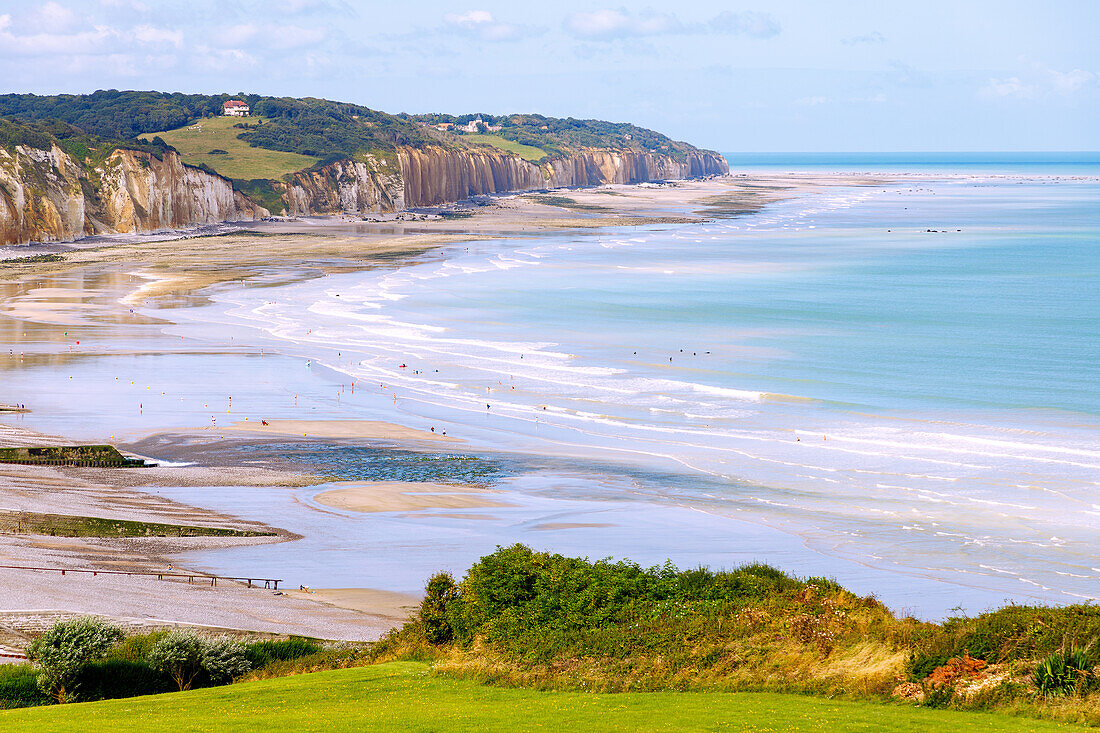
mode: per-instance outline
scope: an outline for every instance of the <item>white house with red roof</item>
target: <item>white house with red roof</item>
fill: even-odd
[[[248,105],[244,101],[238,100],[229,100],[223,103],[223,114],[226,116],[235,116],[242,117],[250,115],[250,110]]]

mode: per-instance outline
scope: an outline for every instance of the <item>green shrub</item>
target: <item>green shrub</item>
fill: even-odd
[[[202,669],[211,684],[228,684],[235,678],[250,671],[251,665],[247,657],[245,647],[241,642],[227,637],[220,637],[215,639],[205,640],[205,646],[202,659]]]
[[[906,667],[910,681],[920,681],[929,675],[933,670],[946,664],[953,655],[920,652],[911,654],[908,660]]]
[[[255,642],[245,646],[245,654],[253,669],[257,670],[277,661],[289,661],[315,654],[322,651],[323,647],[315,641],[302,637],[292,637],[285,640],[272,640]]]
[[[968,651],[971,655],[994,663],[1038,658],[1071,647],[1083,648],[1100,638],[1100,605],[1079,605],[1064,607],[1044,607],[1012,605],[971,619],[951,619],[942,626],[946,634],[954,639],[953,656]]]
[[[924,698],[921,704],[924,707],[939,709],[949,708],[955,699],[955,688],[950,685],[939,686],[925,685],[924,690]]]
[[[458,588],[451,574],[446,572],[441,572],[432,576],[429,580],[426,587],[426,595],[419,610],[419,617],[424,626],[424,634],[429,642],[435,644],[447,643],[454,639],[454,631],[448,618],[448,605],[458,598]]]
[[[136,634],[128,637],[115,646],[111,648],[107,654],[107,659],[115,659],[144,662],[153,646],[168,634],[168,630],[160,630],[146,633]]]
[[[188,630],[174,630],[167,633],[150,648],[146,660],[153,669],[170,677],[180,691],[190,689],[197,684],[201,685],[206,683],[221,684],[249,671],[251,667],[243,644],[227,638],[206,639]]]
[[[33,706],[47,704],[52,700],[40,690],[37,683],[38,671],[30,665],[0,665],[0,709]]]
[[[1092,672],[1093,662],[1085,650],[1072,649],[1065,652],[1057,652],[1040,661],[1035,670],[1033,680],[1040,693],[1051,696],[1082,693],[1095,686],[1097,676]]]
[[[859,600],[830,581],[820,581],[824,588],[794,579],[770,566],[752,565],[724,573],[700,568],[680,571],[670,563],[646,569],[628,561],[591,561],[535,551],[522,545],[499,549],[473,565],[455,591],[441,575],[434,578],[417,622],[436,644],[452,635],[457,643],[466,647],[476,638],[483,638],[498,650],[536,662],[577,655],[610,655],[621,657],[638,652],[686,655],[685,634],[709,633],[704,626],[734,617],[739,609],[752,604],[773,604],[786,600],[799,604],[821,604],[830,592],[842,594],[853,603]]]
[[[81,699],[86,700],[114,699],[169,692],[175,689],[172,679],[166,675],[154,669],[145,661],[111,657],[86,663],[76,675]]]
[[[83,617],[74,620],[58,622],[27,647],[27,655],[40,669],[38,683],[41,690],[61,703],[75,699],[78,691],[77,675],[85,664],[95,659],[102,658],[111,647],[123,638],[123,633],[121,629],[95,617]]]

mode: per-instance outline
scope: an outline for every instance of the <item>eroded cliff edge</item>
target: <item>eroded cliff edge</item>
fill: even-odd
[[[70,241],[94,234],[137,233],[229,221],[253,220],[270,214],[234,188],[225,178],[183,164],[178,154],[170,151],[160,155],[118,148],[97,165],[79,162],[56,145],[47,150],[19,145],[10,149],[0,148],[0,244],[18,244],[36,241]]]

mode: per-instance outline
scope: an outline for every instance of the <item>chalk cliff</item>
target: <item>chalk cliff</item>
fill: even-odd
[[[270,215],[268,211],[234,188],[229,180],[183,164],[179,155],[168,150],[161,157],[133,150],[117,149],[98,165],[77,161],[55,144],[48,150],[26,147],[0,148],[0,245],[34,241],[69,241],[97,233],[138,233],[226,221],[252,220]],[[476,195],[564,187],[679,179],[728,173],[726,161],[716,154],[698,150],[676,157],[633,150],[585,149],[536,164],[492,148],[423,147],[401,147],[388,157],[361,155],[303,171],[269,184],[288,215],[380,213],[453,202]]]
[[[137,233],[225,221],[250,220],[269,215],[266,211],[238,192],[223,178],[183,164],[178,154],[169,151],[160,158],[132,150],[115,150],[99,166],[78,162],[56,145],[47,150],[18,145],[9,150],[0,147],[0,245],[36,241],[69,241],[97,233]]]
[[[342,160],[317,168],[293,174],[288,182],[276,184],[282,195],[286,213],[290,215],[345,213],[376,213],[398,211],[405,208],[405,190],[396,160],[392,161],[364,154],[359,160]]]
[[[680,179],[728,173],[728,165],[720,155],[703,151],[688,153],[681,161],[670,156],[627,150],[589,149],[550,159],[543,163],[533,163],[508,153],[487,148],[453,149],[440,146],[402,147],[397,150],[398,170],[383,167],[377,159],[365,156],[365,161],[339,161],[312,171],[295,174],[282,196],[287,212],[293,214],[324,213],[376,213],[454,202],[476,195],[564,187]]]

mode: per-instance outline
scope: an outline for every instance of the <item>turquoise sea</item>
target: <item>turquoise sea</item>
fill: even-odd
[[[720,566],[748,560],[771,561],[799,572],[831,575],[921,616],[940,616],[957,603],[972,610],[1008,600],[1067,603],[1100,597],[1100,155],[1014,160],[1009,156],[814,157],[729,155],[735,173],[765,170],[896,172],[886,184],[822,187],[751,215],[705,222],[459,243],[397,267],[214,294],[206,306],[176,311],[166,335],[192,343],[227,335],[284,360],[265,364],[235,403],[248,405],[248,390],[282,382],[319,416],[387,420],[462,437],[465,451],[510,462],[498,482],[522,508],[484,512],[494,523],[431,519],[447,541],[413,560],[394,549],[408,536],[379,517],[326,525],[333,538],[362,537],[361,552],[379,563],[376,577],[349,576],[350,556],[317,545],[319,568],[290,544],[250,550],[250,560],[314,578],[313,585],[376,585],[406,567],[412,589],[443,550],[458,568],[493,544],[521,540],[558,550]],[[301,518],[288,498],[277,505],[253,490],[202,499],[226,511],[270,512],[268,519],[306,534],[322,517]],[[581,525],[568,532],[531,533],[535,506],[541,523],[559,507],[559,522]],[[268,417],[302,417],[287,395],[281,409],[259,401]],[[246,367],[223,362],[221,381],[239,380]],[[223,552],[196,558],[211,565],[231,562]]]

